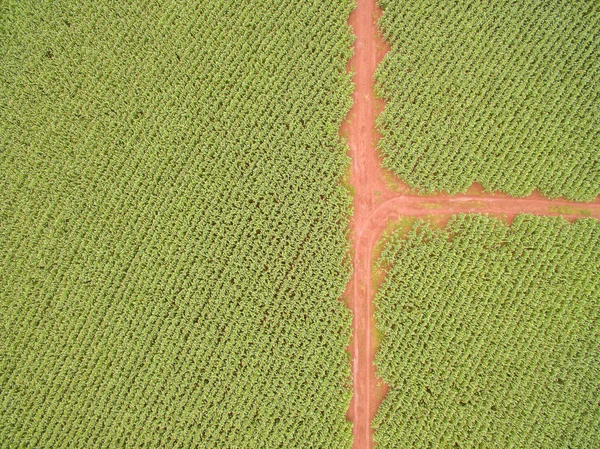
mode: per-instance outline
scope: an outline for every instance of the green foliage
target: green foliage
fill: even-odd
[[[339,299],[349,278],[347,228],[351,200],[339,182],[349,163],[337,131],[351,104],[352,83],[345,71],[353,40],[346,22],[353,2],[312,0],[300,2],[231,0],[172,2],[145,1],[43,1],[2,2],[0,13],[0,323],[0,447],[87,448],[135,447],[262,448],[288,447],[348,448],[351,444],[351,425],[345,418],[351,394],[349,357],[345,350],[351,330],[350,314]]]
[[[545,218],[526,215],[518,216],[510,227],[496,219],[479,215],[460,215],[454,217],[444,231],[423,222],[415,225],[406,238],[396,233],[390,240],[380,260],[381,265],[387,267],[387,277],[376,297],[377,324],[383,338],[376,360],[378,372],[391,388],[374,421],[377,448],[481,447],[508,448],[600,448],[600,418],[598,406],[600,395],[600,225],[596,219],[582,219],[570,224],[560,218]]]
[[[463,191],[476,180],[489,191],[500,190],[515,196],[525,196],[536,188],[549,197],[563,196],[572,199],[589,201],[600,193],[600,42],[598,36],[600,5],[597,1],[539,0],[519,1],[379,0],[384,12],[379,25],[391,48],[376,74],[378,93],[388,101],[378,121],[383,137],[379,145],[386,166],[412,186],[426,192],[443,190],[452,193]]]

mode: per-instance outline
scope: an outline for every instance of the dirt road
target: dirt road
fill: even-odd
[[[580,203],[563,200],[549,200],[536,193],[520,200],[497,193],[484,193],[479,186],[473,185],[465,195],[448,195],[420,196],[412,193],[408,187],[381,169],[376,147],[379,136],[375,128],[375,117],[383,107],[382,101],[375,98],[373,90],[373,76],[376,68],[388,49],[379,37],[376,22],[382,12],[376,7],[376,0],[357,0],[357,9],[350,15],[349,22],[356,36],[353,56],[349,68],[355,71],[355,91],[353,95],[354,104],[340,133],[348,138],[352,161],[351,184],[354,188],[354,215],[351,225],[353,244],[353,275],[345,294],[353,313],[353,339],[349,349],[353,359],[353,396],[347,416],[354,424],[354,449],[369,449],[373,447],[372,434],[370,424],[388,388],[377,378],[373,362],[376,349],[375,323],[373,317],[372,303],[375,292],[372,283],[373,252],[376,243],[389,222],[408,216],[435,216],[442,217],[461,212],[478,212],[503,216],[510,220],[517,214],[525,212],[542,215],[561,215],[569,219],[591,216],[600,219],[600,200],[590,203]]]

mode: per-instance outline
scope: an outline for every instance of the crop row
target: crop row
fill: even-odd
[[[597,447],[600,443],[600,428],[598,424],[598,393],[600,389],[600,277],[600,225],[596,219],[582,219],[570,224],[562,219],[521,215],[509,226],[497,219],[481,215],[461,215],[453,217],[443,231],[421,220],[404,236],[400,231],[391,235],[379,262],[379,267],[387,276],[376,298],[376,322],[383,339],[376,357],[377,370],[390,389],[374,420],[377,448],[408,447],[508,447],[531,448],[564,447]]]
[[[537,189],[548,197],[564,196],[571,199],[589,201],[600,194],[599,148],[600,144],[600,84],[595,81],[600,77],[600,41],[597,37],[600,9],[596,0],[573,2],[565,0],[509,2],[498,0],[488,2],[472,1],[379,0],[384,11],[379,26],[392,48],[376,72],[377,90],[388,103],[378,120],[382,135],[379,148],[384,156],[384,165],[412,186],[424,192],[445,191],[452,193],[463,191],[474,182],[480,182],[487,191],[499,190],[515,196],[525,196]]]
[[[348,345],[351,329],[349,312],[340,299],[350,273],[346,235],[351,202],[339,182],[349,163],[337,131],[351,103],[352,86],[346,70],[352,39],[346,23],[352,2],[308,1],[304,2],[231,0],[174,2],[138,1],[27,1],[1,5],[0,105],[0,280],[0,447],[95,448],[255,448],[296,447],[349,448],[352,428],[345,416],[351,396]]]

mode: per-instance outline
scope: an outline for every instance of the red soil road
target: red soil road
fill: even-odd
[[[584,217],[600,218],[600,200],[590,203],[581,203],[560,199],[550,200],[536,193],[519,199],[498,193],[487,193],[475,183],[466,194],[421,196],[414,193],[404,184],[382,169],[376,147],[379,136],[375,127],[375,117],[383,109],[384,103],[373,95],[373,76],[376,68],[388,50],[378,33],[376,22],[381,14],[374,0],[357,0],[357,7],[348,20],[355,33],[354,54],[348,66],[354,71],[355,90],[353,96],[354,103],[340,131],[348,140],[352,160],[350,182],[354,189],[354,214],[351,224],[351,232],[353,247],[353,275],[344,295],[348,300],[353,313],[353,338],[349,348],[353,361],[353,396],[347,416],[353,423],[354,449],[373,449],[372,430],[369,426],[388,388],[376,375],[374,357],[377,347],[372,303],[375,293],[372,276],[373,252],[376,244],[388,223],[403,217],[436,216],[444,223],[449,215],[464,212],[477,212],[502,216],[511,221],[518,213],[529,213],[541,215],[561,215],[569,220]]]

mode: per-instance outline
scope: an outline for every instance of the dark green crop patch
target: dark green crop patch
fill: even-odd
[[[348,346],[351,329],[350,313],[340,299],[349,278],[347,231],[351,202],[340,181],[349,164],[337,131],[350,106],[352,85],[346,70],[353,40],[346,21],[353,6],[350,1],[96,1],[41,1],[1,2],[0,8],[0,447],[63,448],[350,448],[352,427],[345,417],[351,395]]]

